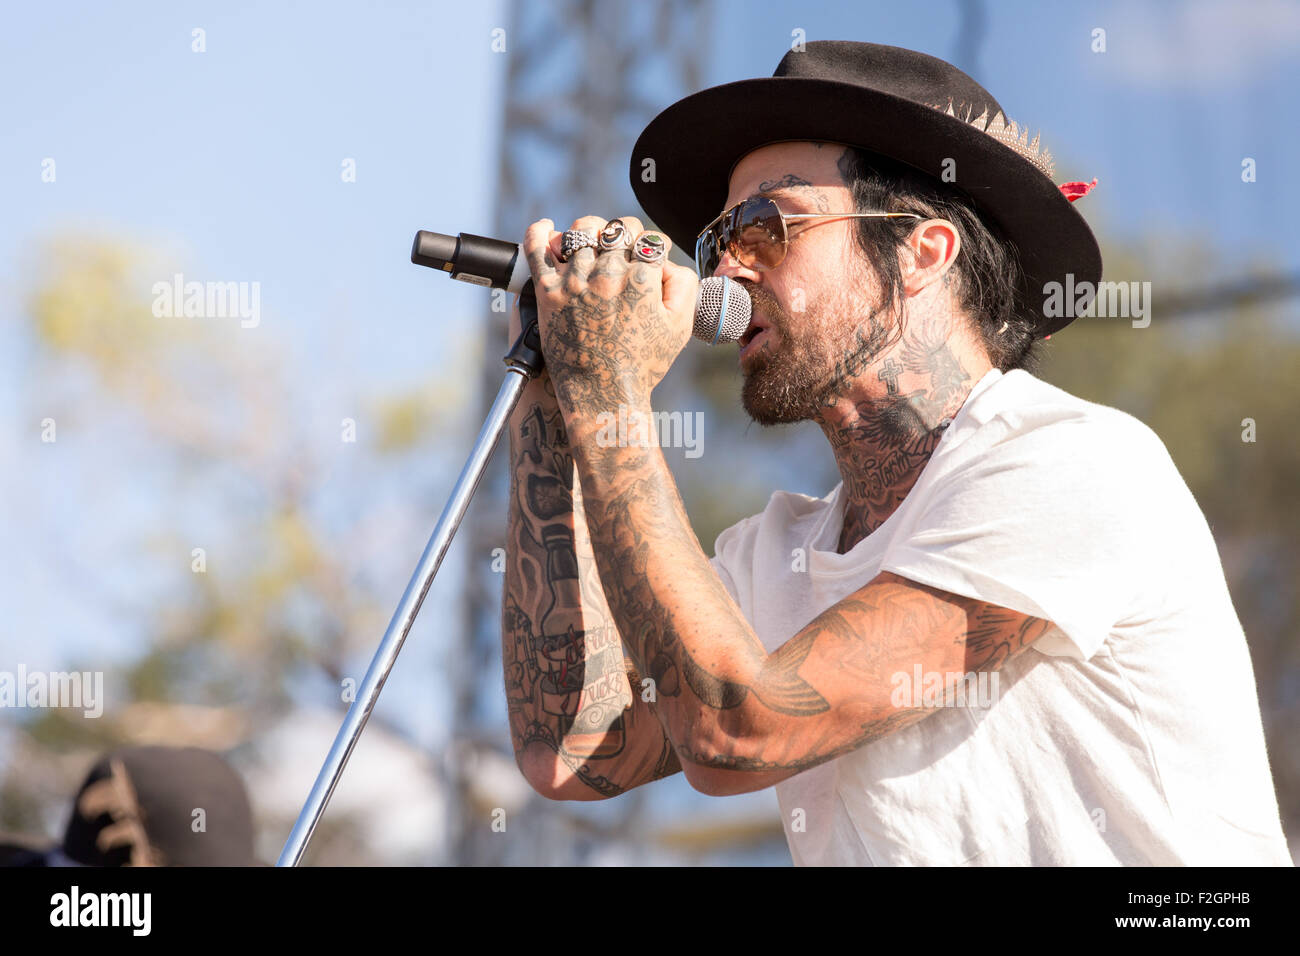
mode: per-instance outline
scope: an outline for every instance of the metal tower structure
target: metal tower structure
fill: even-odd
[[[512,0],[504,41],[507,60],[494,236],[521,239],[529,222],[551,217],[562,231],[578,215],[640,214],[626,176],[632,148],[638,133],[664,106],[701,87],[710,13],[710,0],[663,0],[641,5],[581,0]],[[489,703],[502,698],[500,670],[500,614],[502,575],[491,570],[492,549],[504,546],[507,484],[504,450],[497,451],[461,532],[470,547],[459,674],[453,681],[456,695],[453,739],[471,742],[470,749],[499,748],[499,736],[487,724],[499,722]],[[519,841],[495,839],[472,795],[467,771],[448,768],[455,803],[451,828],[455,863],[582,863],[582,843],[559,833],[538,837],[523,857]],[[489,313],[480,390],[480,419],[499,386],[503,367],[494,359],[506,349],[506,314]],[[637,800],[619,800],[623,813],[635,813]]]

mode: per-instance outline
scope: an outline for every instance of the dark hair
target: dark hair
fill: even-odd
[[[960,251],[951,269],[957,280],[956,296],[961,308],[976,322],[979,335],[992,364],[1003,371],[1032,367],[1037,357],[1037,320],[1021,298],[1022,274],[1017,250],[993,222],[981,218],[968,197],[957,188],[903,164],[865,150],[849,147],[838,165],[858,211],[910,212],[951,222],[960,236]],[[892,303],[896,315],[901,305],[902,282],[898,254],[915,225],[915,219],[859,219],[856,232],[859,247],[880,277],[883,303]]]

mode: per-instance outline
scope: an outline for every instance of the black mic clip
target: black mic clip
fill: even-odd
[[[520,291],[518,303],[522,328],[521,333],[503,360],[507,366],[521,370],[531,379],[537,377],[544,368],[544,358],[541,347],[536,297],[533,280],[529,279]]]

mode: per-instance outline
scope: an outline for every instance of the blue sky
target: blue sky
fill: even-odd
[[[74,448],[76,469],[51,458],[37,439],[21,311],[43,239],[72,232],[124,239],[155,250],[190,276],[262,283],[262,323],[256,331],[228,328],[252,352],[286,352],[311,427],[333,442],[337,419],[368,396],[437,379],[466,391],[476,381],[463,364],[487,308],[482,293],[409,265],[407,255],[416,228],[490,233],[507,56],[491,51],[491,30],[510,23],[503,3],[324,3],[47,3],[6,5],[0,21],[0,420],[0,606],[6,611],[0,657],[52,669],[79,653],[132,653],[132,630],[43,560],[53,539],[87,556],[82,570],[124,594],[160,585],[156,557],[123,550],[133,520],[152,506],[113,443]],[[1205,242],[1224,278],[1254,265],[1296,270],[1300,231],[1294,162],[1299,148],[1293,92],[1300,84],[1300,5],[1289,0],[1142,2],[1120,3],[991,2],[977,64],[965,63],[1013,117],[1039,131],[1057,159],[1058,180],[1099,178],[1099,189],[1080,205],[1106,246],[1152,236]],[[718,1],[707,83],[769,74],[800,29],[808,39],[855,39],[896,44],[951,58],[960,41],[956,3]],[[436,736],[416,677],[446,625],[423,618],[385,698],[419,703],[423,737]],[[428,493],[430,475],[447,488],[469,440],[469,424],[448,434],[446,461],[411,463],[423,473],[389,475],[379,493],[404,497],[413,485]],[[427,524],[394,536],[393,604],[433,524],[439,495],[429,493]],[[340,500],[377,493],[344,473],[335,488]],[[1258,182],[1241,182],[1242,158],[1255,158]],[[44,159],[56,160],[57,181],[41,182]],[[205,30],[206,52],[192,52],[194,28]],[[356,182],[339,177],[346,159],[356,162]],[[1106,30],[1106,52],[1091,50],[1097,28]]]

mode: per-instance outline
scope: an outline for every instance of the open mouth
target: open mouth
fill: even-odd
[[[768,331],[769,326],[765,320],[755,314],[752,318],[749,325],[738,341],[742,351],[764,332]]]
[[[751,316],[751,322],[738,341],[739,348],[738,363],[743,366],[747,357],[752,355],[764,348],[766,343],[772,332],[767,320],[757,315]]]

